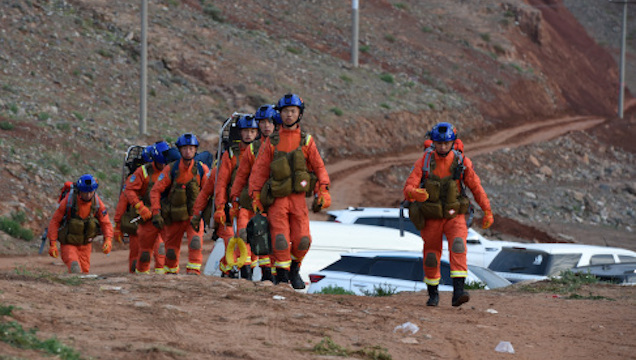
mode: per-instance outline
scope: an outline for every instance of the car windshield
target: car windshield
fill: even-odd
[[[396,229],[400,229],[399,218],[383,217],[359,217],[355,222],[355,224],[372,225],[392,228]],[[403,221],[404,230],[418,235],[421,233],[417,230],[412,222],[408,218],[404,218]]]
[[[562,271],[575,267],[581,257],[581,254],[560,254],[554,255],[544,252],[525,249],[505,248],[494,258],[489,267],[492,271],[548,276],[557,275]]]
[[[369,269],[374,259],[366,257],[348,256],[344,256],[339,260],[337,261],[322,270],[347,272],[355,274],[369,274]]]

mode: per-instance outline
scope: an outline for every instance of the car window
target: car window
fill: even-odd
[[[489,266],[490,269],[494,271],[516,273],[520,273],[538,275],[546,275],[549,256],[547,253],[535,251],[531,251],[524,249],[508,249],[504,248],[500,252],[493,260]]]
[[[563,254],[555,255],[551,256],[549,265],[548,270],[544,275],[551,276],[559,275],[562,271],[569,270],[577,266],[583,254]]]
[[[628,262],[636,262],[636,257],[627,255],[618,255],[619,259],[619,260],[621,263]]]
[[[399,218],[379,217],[361,217],[355,220],[355,224],[372,225],[392,228],[396,229],[400,229]],[[403,221],[404,230],[418,235],[421,233],[417,230],[413,223],[408,218],[404,218]]]
[[[374,276],[393,278],[404,280],[412,280],[410,281],[423,280],[415,278],[415,268],[418,262],[407,259],[376,258],[369,271],[369,275]]]
[[[329,214],[328,215],[327,221],[331,221],[332,222],[336,221],[336,217],[337,218],[335,215]]]
[[[348,256],[344,256],[344,257],[323,269],[323,270],[336,271],[348,272],[356,274],[368,274],[370,265],[372,264],[373,260],[372,258],[364,257]]]
[[[609,254],[597,254],[599,255],[595,255],[591,256],[590,261],[590,265],[594,265],[611,264],[615,263],[613,255]]]

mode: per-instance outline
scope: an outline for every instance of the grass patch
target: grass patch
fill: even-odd
[[[14,129],[15,127],[13,124],[7,121],[1,121],[0,124],[0,129],[2,130],[9,131]]]
[[[220,23],[223,23],[225,20],[220,9],[215,6],[211,4],[205,4],[203,8],[203,13],[211,18],[211,19]]]
[[[7,306],[2,304],[0,304],[0,316],[11,316],[12,314],[12,312],[15,307],[12,305]]]
[[[422,32],[426,33],[430,33],[434,31],[433,30],[431,27],[426,26],[422,26],[421,28]]]
[[[396,41],[396,38],[391,34],[386,34],[384,37],[385,41],[386,39],[387,41],[392,43]]]
[[[407,5],[403,3],[396,3],[395,2],[394,7],[401,10],[407,10]]]
[[[381,107],[387,109],[391,109],[391,106],[389,104],[385,103],[381,103],[380,106]]]
[[[65,345],[55,338],[51,338],[44,340],[40,340],[37,336],[37,329],[33,329],[25,330],[17,321],[0,322],[0,341],[4,342],[16,348],[23,349],[28,349],[41,351],[51,355],[55,355],[56,357],[65,360],[70,360],[81,359],[80,353],[72,348]]]
[[[328,286],[323,288],[318,292],[316,293],[321,294],[342,295],[355,295],[355,293],[349,290],[347,290],[339,286],[331,285]]]
[[[18,113],[19,109],[18,105],[16,103],[12,103],[8,105],[9,112],[10,110],[15,116]]]
[[[394,78],[391,74],[387,73],[384,73],[379,76],[379,77],[381,80],[390,84],[393,84],[394,82]]]
[[[18,275],[37,280],[45,280],[49,282],[61,284],[71,286],[78,286],[82,284],[82,279],[77,276],[70,276],[54,274],[46,270],[40,269],[28,269],[23,265],[15,268],[14,272]]]
[[[484,283],[477,281],[475,282],[471,282],[464,285],[465,289],[470,290],[481,290],[486,288],[486,286]]]
[[[374,287],[372,291],[366,290],[362,291],[365,296],[383,297],[387,296],[391,296],[397,293],[396,289],[398,288],[387,284],[382,284],[378,286],[373,285],[375,286]]]
[[[481,39],[485,41],[486,42],[490,42],[491,38],[489,33],[481,33],[480,35]]]
[[[302,50],[299,48],[291,46],[287,46],[286,49],[289,52],[297,55],[302,53]]]
[[[343,81],[347,83],[352,83],[353,81],[353,79],[346,75],[342,75],[341,74],[340,79]]]
[[[366,347],[358,350],[352,350],[336,343],[329,337],[324,337],[320,342],[313,347],[311,351],[319,355],[327,356],[351,357],[375,360],[391,360],[392,356],[388,353],[387,349],[379,346]]]
[[[560,273],[559,276],[552,277],[548,280],[543,281],[521,286],[519,288],[521,291],[537,293],[550,293],[567,295],[566,298],[573,299],[589,299],[596,300],[601,299],[614,300],[601,296],[596,296],[590,293],[586,297],[577,293],[583,285],[590,285],[599,283],[601,281],[595,276],[588,273],[575,273],[570,270],[567,270]]]
[[[37,115],[37,116],[40,121],[44,121],[49,119],[52,117],[46,112],[42,112]]]
[[[70,123],[64,122],[60,123],[58,123],[55,125],[57,129],[62,131],[66,132],[70,131],[71,127]]]
[[[329,110],[334,113],[337,116],[342,116],[344,113],[342,109],[341,111],[341,109],[337,107],[334,107]]]
[[[367,53],[370,49],[370,45],[360,45],[359,47],[359,51],[363,53]]]
[[[16,219],[17,214],[21,213],[16,214],[12,214],[11,217],[0,217],[0,231],[2,231],[13,237],[14,237],[29,241],[33,239],[34,236],[32,231],[21,226],[24,221],[20,222],[20,218]],[[22,214],[24,217],[24,212]]]
[[[73,111],[72,114],[75,118],[81,121],[85,120],[84,119],[84,116],[80,113],[76,111]]]

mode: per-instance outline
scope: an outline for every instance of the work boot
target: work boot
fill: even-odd
[[[277,271],[275,279],[275,284],[286,283],[284,284],[289,283],[289,270],[281,268],[277,268]]]
[[[271,281],[273,282],[272,272],[270,267],[263,266],[262,268],[261,266],[261,272],[262,274],[261,281]]]
[[[240,277],[247,280],[251,281],[252,280],[253,272],[251,266],[247,265],[246,265],[240,268]]]
[[[439,298],[438,285],[427,285],[427,287],[429,298],[426,304],[428,306],[438,306],[439,300]]]
[[[300,265],[300,263],[293,260],[289,271],[289,275],[291,284],[294,289],[303,289],[305,288],[305,284],[301,277],[299,273]]]
[[[464,290],[465,277],[454,277],[453,280],[453,289],[452,306],[457,307],[469,301],[470,297],[468,292]]]

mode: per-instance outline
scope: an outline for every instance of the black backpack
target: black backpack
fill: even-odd
[[[270,254],[270,233],[267,218],[258,212],[251,218],[246,227],[247,235],[247,242],[251,245],[251,250],[256,256],[261,256]]]

